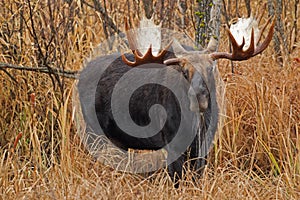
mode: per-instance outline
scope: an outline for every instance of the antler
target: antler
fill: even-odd
[[[126,34],[128,41],[129,47],[133,52],[133,54],[135,50],[137,52],[139,56],[142,56],[142,53],[138,50],[137,45],[136,37],[137,37],[131,30],[130,32],[129,23],[128,25],[128,21],[125,17],[124,19],[125,23],[125,28]]]
[[[129,46],[133,53],[135,58],[135,61],[133,62],[128,60],[124,54],[122,54],[122,58],[123,62],[129,66],[134,67],[142,64],[151,63],[159,63],[163,64],[163,59],[166,54],[168,51],[168,49],[171,45],[172,41],[167,45],[165,49],[164,49],[156,56],[155,57],[152,53],[152,44],[147,51],[144,55],[139,51],[138,47],[137,36],[136,37],[135,33],[131,32],[129,28],[128,22],[125,18],[125,28]]]
[[[267,47],[272,39],[274,31],[275,21],[274,19],[273,21],[265,41],[260,44],[258,44],[262,33],[270,22],[271,17],[265,25],[262,30],[260,34],[259,39],[256,45],[255,46],[254,37],[254,28],[253,30],[252,28],[250,45],[248,49],[244,51],[243,48],[245,44],[245,38],[243,38],[243,41],[241,45],[238,44],[229,29],[227,27],[226,29],[228,33],[230,41],[232,45],[233,50],[232,54],[225,52],[215,52],[210,54],[211,57],[215,60],[223,58],[235,61],[239,61],[246,60],[264,51]]]
[[[163,64],[163,59],[166,54],[168,51],[167,49],[169,48],[172,42],[170,42],[165,49],[162,50],[157,56],[153,56],[152,51],[152,46],[151,44],[149,48],[143,57],[140,52],[137,50],[132,50],[135,58],[135,61],[133,62],[128,60],[124,54],[122,54],[122,58],[123,62],[129,66],[133,67],[144,64],[149,63],[159,63]]]

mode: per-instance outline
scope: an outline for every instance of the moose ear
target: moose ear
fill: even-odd
[[[208,53],[211,53],[216,51],[217,50],[218,42],[214,37],[211,37],[208,45],[206,50],[207,50]]]
[[[173,51],[177,58],[178,56],[178,58],[182,57],[187,54],[187,52],[179,42],[178,40],[174,39],[173,38],[172,49]]]

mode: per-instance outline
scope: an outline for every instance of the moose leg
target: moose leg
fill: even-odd
[[[193,180],[196,181],[195,177],[196,178],[200,177],[203,173],[204,167],[206,164],[206,158],[200,158],[198,157],[199,151],[198,153],[198,148],[195,148],[195,145],[192,144],[190,148],[176,160],[169,164],[169,161],[168,164],[168,173],[174,183],[174,187],[178,189],[179,184],[178,180],[182,179],[183,173],[183,169],[185,165],[188,160],[190,161],[190,168],[194,173],[195,171],[197,176],[193,177]],[[193,143],[195,142],[196,138],[195,139]]]
[[[200,142],[199,134],[197,134],[190,147],[189,157],[191,169],[199,175],[201,176],[203,172],[204,168],[207,163],[206,159],[207,157],[208,156],[202,157],[201,158],[200,151]]]
[[[173,162],[169,164],[169,160],[168,163],[168,173],[174,183],[174,187],[177,188],[179,187],[179,183],[178,181],[182,178],[182,174],[183,166],[186,160],[186,154],[182,154],[178,159]],[[169,159],[169,154],[168,157]]]

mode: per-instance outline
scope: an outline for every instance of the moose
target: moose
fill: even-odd
[[[87,125],[88,131],[95,132],[101,130],[105,136],[116,146],[126,151],[130,149],[145,150],[158,150],[164,147],[168,153],[167,158],[168,172],[171,178],[177,181],[182,177],[184,163],[189,160],[194,170],[201,172],[201,168],[206,164],[205,160],[217,129],[219,109],[217,103],[215,74],[215,61],[222,59],[237,61],[246,60],[259,54],[265,50],[271,41],[274,30],[274,20],[267,35],[263,42],[254,40],[254,33],[252,29],[250,44],[247,50],[243,49],[245,40],[239,45],[228,28],[227,30],[232,47],[232,53],[222,52],[217,52],[215,38],[211,39],[207,48],[202,50],[198,50],[180,43],[174,39],[163,50],[159,51],[157,55],[153,55],[151,45],[144,54],[139,50],[137,36],[126,28],[129,46],[133,53],[115,54],[95,58],[88,63],[81,73],[78,84],[79,95],[83,116]],[[127,94],[131,85],[138,80],[150,79],[157,75],[162,82],[168,80],[181,96],[181,100],[174,94],[172,89],[166,87],[162,84],[150,83],[137,88],[131,95],[127,105],[122,104],[113,105],[114,98],[121,103],[123,97]],[[128,115],[120,119],[125,121],[129,120],[137,126],[144,127],[139,135],[133,135],[124,130],[115,118],[115,114],[119,115],[123,114],[122,106],[128,107]],[[143,76],[136,76],[127,78],[125,84],[119,84],[119,92],[114,92],[122,76],[136,69],[146,71]],[[265,29],[270,23],[270,18],[259,35],[260,38]],[[100,69],[101,74],[95,73],[96,69]],[[180,74],[180,77],[174,75],[174,71]],[[159,69],[159,74],[151,72]],[[92,82],[95,87],[88,87]],[[182,123],[186,123],[184,127],[180,127]],[[172,144],[176,137],[177,142]]]

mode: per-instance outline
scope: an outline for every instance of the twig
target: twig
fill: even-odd
[[[246,7],[247,11],[247,17],[248,19],[251,15],[251,9],[250,0],[245,0]]]
[[[59,68],[53,67],[37,67],[21,66],[8,63],[4,63],[0,62],[0,69],[12,69],[29,71],[45,73],[49,74],[53,74],[68,78],[75,79],[77,78],[78,72],[78,71],[67,70],[63,70]]]
[[[118,34],[122,32],[114,23],[113,21],[105,11],[105,10],[101,5],[99,1],[95,0],[92,2],[94,2],[94,6],[83,0],[82,3],[94,9],[100,13],[102,17],[105,22],[106,23]]]
[[[30,0],[27,1],[28,5],[30,18],[29,17],[31,24],[31,30],[30,27],[26,24],[27,27],[31,36],[33,37],[34,41],[34,46],[37,48],[36,53],[36,57],[39,65],[43,65],[48,62],[46,62],[48,58],[48,57],[45,56],[42,50],[42,48],[37,35],[35,27],[35,24],[33,12],[31,5]],[[54,76],[54,78],[53,77],[52,74],[56,75],[53,73],[48,73],[49,76],[52,82],[54,89],[55,87],[55,77],[56,79],[57,81],[60,86],[60,81],[57,76]],[[48,65],[45,66],[47,67],[49,72],[51,72],[51,68],[48,67]],[[46,53],[47,55],[47,50]]]
[[[9,73],[6,69],[0,68],[0,71],[1,69],[4,73],[8,75],[10,79],[11,79],[16,83],[18,84],[17,80]]]

